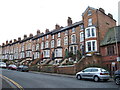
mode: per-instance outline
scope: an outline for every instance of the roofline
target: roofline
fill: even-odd
[[[63,31],[71,28],[77,26],[84,23],[82,22],[84,21],[78,21],[80,22],[75,22],[75,23],[69,26],[66,26],[58,30],[55,30],[55,29],[45,34],[37,36],[37,37],[34,36],[32,40],[33,40],[37,39],[46,35],[53,34],[57,34],[55,33],[62,32]]]

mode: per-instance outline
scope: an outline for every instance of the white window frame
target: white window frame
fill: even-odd
[[[66,30],[65,33],[65,35],[68,35],[68,30]]]
[[[37,42],[36,46],[36,50],[39,50],[39,44]]]
[[[75,30],[77,29],[73,28],[72,29],[72,33],[75,33]]]
[[[42,40],[44,40],[44,37],[42,37]]]
[[[52,35],[52,39],[54,39],[54,35]]]
[[[47,35],[46,38],[47,40],[49,37],[49,35]]]
[[[62,57],[62,48],[57,48],[59,49],[55,49],[55,57]]]
[[[68,36],[65,36],[64,39],[64,45],[68,45]]]
[[[92,18],[89,18],[88,21],[88,26],[91,26],[92,24],[92,20],[93,22]]]
[[[45,48],[49,48],[49,41],[46,41],[45,44]]]
[[[84,32],[80,32],[80,42],[83,42],[84,40]]]
[[[45,57],[50,57],[50,50],[44,50],[43,55]]]
[[[60,35],[61,33],[59,31],[58,36],[58,37],[62,36]]]
[[[72,46],[73,50],[72,53],[75,54],[77,53],[78,47],[77,45],[74,45],[70,46],[69,49],[70,53],[71,52],[71,48]],[[75,49],[76,46],[76,51]]]
[[[83,30],[84,26],[82,25],[80,25],[80,30]]]
[[[54,40],[52,40],[51,43],[51,48],[54,48]]]
[[[44,47],[44,42],[42,42],[41,45],[41,49],[45,48]]]
[[[61,46],[61,39],[57,39],[57,46]]]
[[[76,42],[76,36],[77,35],[73,34],[71,36],[71,44],[77,43]],[[75,36],[75,43],[73,40],[73,36]]]
[[[90,10],[88,10],[88,16],[92,15],[92,11]]]
[[[90,40],[88,41],[86,41],[86,52],[90,52],[94,52],[97,51],[97,40]],[[89,51],[88,48],[88,44],[90,41],[91,45],[91,50]],[[93,50],[93,42],[95,42],[95,50]]]
[[[92,26],[93,27],[89,27],[85,29],[85,38],[87,38],[96,37],[96,27]],[[87,33],[88,28],[90,31],[90,36],[88,37],[88,31]],[[94,29],[94,36],[92,36],[92,29]]]

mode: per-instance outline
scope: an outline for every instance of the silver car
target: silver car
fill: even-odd
[[[102,80],[107,81],[108,81],[110,77],[109,72],[102,68],[92,67],[88,68],[87,68],[81,71],[76,74],[76,78],[80,80],[81,79],[92,79],[97,82],[98,81]]]

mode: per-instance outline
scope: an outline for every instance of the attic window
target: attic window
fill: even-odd
[[[92,13],[90,9],[88,12],[88,16],[92,15]]]

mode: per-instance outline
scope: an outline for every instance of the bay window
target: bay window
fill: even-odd
[[[62,57],[62,48],[57,48],[59,49],[55,49],[55,57]]]
[[[86,52],[98,51],[97,50],[97,41],[95,40],[88,40],[90,41],[86,41]]]
[[[89,27],[85,29],[85,38],[97,37],[96,36],[96,28],[94,27]]]

